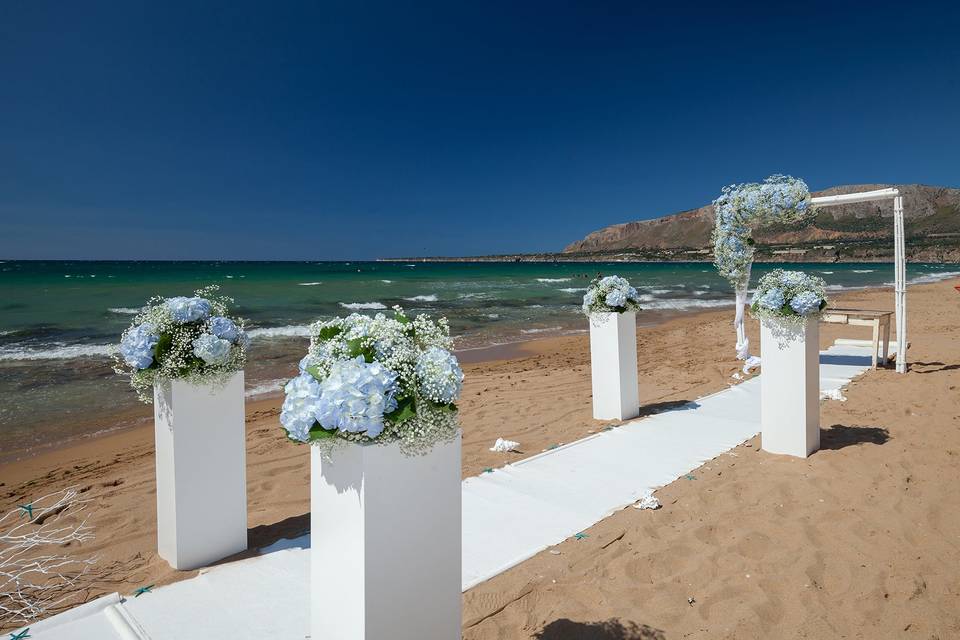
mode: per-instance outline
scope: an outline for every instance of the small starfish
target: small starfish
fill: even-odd
[[[10,640],[22,640],[33,637],[29,635],[29,628],[25,628],[24,630],[18,633],[10,633]]]
[[[685,479],[690,480],[696,480],[696,477],[690,474],[688,474],[684,476]]]
[[[489,467],[483,469],[483,473],[491,473],[495,470],[494,469]]]
[[[133,594],[135,598],[146,593],[150,593],[152,589],[155,585],[152,584],[147,586],[141,587],[135,590],[134,594]]]
[[[28,519],[33,520],[33,507],[32,503],[26,503],[28,504],[18,505],[21,511],[20,515],[28,514]]]
[[[590,536],[589,535],[585,533],[580,532],[575,534],[575,539],[580,540],[581,540]]]

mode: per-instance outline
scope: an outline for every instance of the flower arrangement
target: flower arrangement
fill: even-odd
[[[745,289],[748,285],[754,252],[754,242],[751,235],[754,228],[777,222],[784,223],[797,222],[812,212],[810,194],[806,182],[789,176],[772,175],[761,184],[755,183],[732,185],[724,188],[721,196],[715,200],[715,226],[713,231],[714,261],[719,273],[737,289]]]
[[[228,309],[233,300],[227,297],[213,295],[219,287],[211,286],[196,291],[194,297],[152,298],[135,318],[132,325],[123,333],[118,353],[115,357],[115,372],[128,376],[140,399],[147,403],[152,402],[152,387],[157,382],[174,379],[184,379],[194,384],[216,384],[224,382],[234,372],[244,368],[249,341],[242,320],[228,316]]]
[[[812,317],[816,317],[827,305],[824,279],[798,271],[790,271],[777,269],[761,277],[751,304],[751,311],[754,316],[763,319],[787,320],[801,323]]]
[[[584,314],[588,316],[595,313],[621,313],[640,310],[640,297],[636,289],[623,277],[613,275],[604,277],[598,277],[591,282],[583,299],[582,309]]]
[[[409,455],[427,451],[436,443],[452,440],[460,429],[456,404],[460,394],[464,375],[452,350],[449,326],[445,318],[434,320],[423,314],[410,319],[400,307],[395,307],[391,318],[381,312],[372,317],[356,314],[312,325],[310,347],[299,366],[300,374],[286,384],[280,422],[291,440],[310,443],[330,451],[336,445],[345,442],[399,442],[402,451]]]

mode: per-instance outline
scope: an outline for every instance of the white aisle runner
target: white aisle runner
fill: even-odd
[[[757,434],[760,430],[760,378],[753,379],[679,408],[628,423],[463,482],[463,590],[469,589],[579,532]],[[115,594],[32,626],[30,637],[39,640],[109,639],[144,640],[308,638],[308,548],[289,548],[213,569],[193,579],[170,585],[138,598],[121,601]],[[834,345],[820,356],[821,394],[837,390],[870,367],[869,348]],[[308,547],[308,535],[277,547]],[[333,584],[329,597],[339,597]]]

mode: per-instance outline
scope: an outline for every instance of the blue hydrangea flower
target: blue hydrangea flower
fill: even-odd
[[[231,319],[221,316],[217,316],[210,319],[210,329],[211,333],[218,337],[231,342],[237,342],[239,335],[239,331],[236,325]]]
[[[209,365],[217,365],[225,363],[229,358],[231,346],[231,342],[211,334],[203,334],[192,341],[194,355],[200,358]]]
[[[197,297],[181,297],[168,298],[166,305],[174,321],[181,323],[193,322],[207,318],[211,311],[211,306],[209,301],[203,298]]]
[[[140,370],[150,367],[154,358],[154,348],[159,340],[159,336],[155,334],[155,327],[147,322],[133,328],[123,337],[120,347],[120,352],[127,365],[135,369]]]
[[[361,355],[354,359],[334,363],[328,376],[321,384],[321,394],[317,417],[323,428],[364,434],[371,438],[378,436],[384,429],[384,414],[393,411],[397,406],[395,395],[397,374],[387,369],[378,362],[367,363]]]
[[[290,381],[283,387],[286,395],[282,406],[280,421],[291,438],[303,442],[309,441],[309,431],[318,420],[321,392],[319,383],[309,373],[303,373]]]
[[[783,290],[778,288],[771,289],[759,299],[759,306],[767,309],[773,311],[779,310],[784,304],[785,300]]]
[[[800,316],[807,316],[820,310],[821,298],[814,293],[809,291],[805,291],[800,293],[791,300],[790,305]]]
[[[613,289],[606,294],[606,304],[612,307],[622,307],[626,305],[627,301],[627,297],[625,293],[622,289]]]
[[[594,304],[596,296],[595,290],[591,289],[583,297],[583,304],[584,308],[587,308]]]
[[[419,385],[420,394],[430,400],[440,404],[450,404],[458,399],[461,391],[464,375],[455,356],[448,351],[438,347],[431,347],[421,354],[416,364],[415,371]]]
[[[313,366],[318,361],[315,357],[308,353],[300,361],[298,365],[299,372],[302,374],[306,372],[308,367]]]

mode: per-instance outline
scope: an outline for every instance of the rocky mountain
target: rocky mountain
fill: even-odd
[[[888,201],[821,207],[816,215],[799,225],[791,226],[776,225],[758,230],[755,234],[760,259],[791,260],[859,260],[886,259],[892,256],[893,212],[892,200]],[[563,258],[612,257],[626,259],[709,259],[711,233],[714,217],[713,205],[702,207],[654,219],[617,224],[602,228],[567,246],[562,254]],[[905,232],[909,259],[952,262],[960,261],[960,189],[921,185],[860,184],[840,186],[816,192],[815,196],[851,193],[896,186],[904,199]]]

